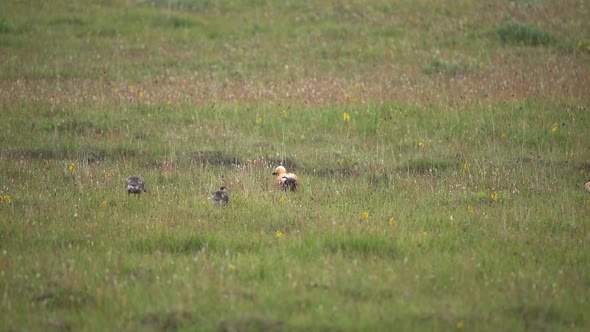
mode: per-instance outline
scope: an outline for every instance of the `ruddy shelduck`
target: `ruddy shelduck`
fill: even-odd
[[[276,175],[275,182],[275,186],[277,189],[286,191],[288,190],[292,191],[296,191],[300,184],[299,178],[293,173],[288,173],[284,166],[278,166],[271,175]]]

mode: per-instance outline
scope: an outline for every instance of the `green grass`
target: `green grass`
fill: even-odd
[[[433,3],[429,1],[386,2],[361,0],[343,2],[141,1],[132,3],[118,0],[92,3],[5,1],[0,6],[0,330],[299,331],[496,330],[587,331],[590,264],[588,259],[590,196],[582,189],[590,174],[589,54],[585,42],[590,32],[588,8],[577,2],[564,4],[545,1]],[[272,171],[281,163],[302,178],[299,192],[274,191]],[[130,174],[144,177],[149,190],[139,198],[126,196],[124,181]],[[227,208],[214,208],[207,197],[223,184],[232,198]]]
[[[555,41],[555,39],[551,34],[536,27],[530,24],[524,24],[508,18],[503,23],[498,26],[497,31],[503,42],[535,46],[540,45],[546,45]]]

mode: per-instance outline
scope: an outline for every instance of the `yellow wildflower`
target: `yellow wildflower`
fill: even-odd
[[[474,207],[472,206],[468,206],[468,211],[470,214],[474,214]]]
[[[558,127],[558,123],[553,123],[552,127],[551,132],[554,133],[557,131]]]
[[[285,197],[283,196],[282,195],[279,199],[279,202],[282,203],[285,201]]]
[[[228,267],[230,271],[234,271],[236,270],[236,266],[235,265],[230,263],[228,266]]]
[[[76,165],[73,163],[71,163],[68,168],[71,173],[74,174],[76,171]]]
[[[107,207],[108,205],[108,204],[107,200],[103,200],[101,203],[102,208],[103,207]]]
[[[389,222],[389,223],[393,228],[396,224],[395,219],[392,217],[390,217]]]
[[[262,122],[262,118],[261,117],[257,117],[256,120],[256,124],[261,124]]]
[[[505,133],[501,133],[500,137],[502,140],[506,139],[506,134]]]
[[[470,164],[468,163],[464,163],[463,168],[463,172],[468,172],[469,170],[469,168]]]
[[[144,96],[144,92],[142,91],[140,91],[138,95],[140,97],[138,98],[143,98]]]
[[[345,122],[349,122],[351,118],[350,116],[346,111],[345,113],[344,111],[343,118]]]
[[[497,192],[493,192],[490,196],[493,201],[497,201],[498,199],[498,194]]]
[[[423,140],[419,140],[418,144],[418,148],[419,146],[420,148],[424,146],[424,141]]]
[[[167,100],[167,104],[166,102],[167,106],[170,106],[174,103],[170,100]]]
[[[364,219],[368,219],[369,217],[369,213],[367,212],[363,212],[362,217]]]
[[[280,231],[276,231],[275,235],[277,239],[278,238],[281,238],[283,235],[284,234]]]
[[[462,321],[458,321],[456,325],[457,329],[463,329],[464,327],[464,322]]]
[[[287,111],[286,110],[282,110],[281,114],[282,112],[282,117],[285,118],[287,117]]]

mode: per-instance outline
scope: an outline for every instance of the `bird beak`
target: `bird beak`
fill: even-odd
[[[272,175],[277,175],[277,172],[273,172]]]

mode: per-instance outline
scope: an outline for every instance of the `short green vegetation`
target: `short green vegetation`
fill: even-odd
[[[590,195],[582,189],[590,177],[590,7],[583,1],[293,1],[6,1],[0,2],[0,331],[586,331],[590,329]],[[280,163],[302,180],[298,192],[281,192],[274,189],[272,172]],[[147,193],[128,196],[124,180],[134,174],[147,180]],[[229,206],[213,206],[208,197],[222,185],[230,192]]]

